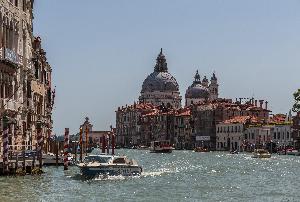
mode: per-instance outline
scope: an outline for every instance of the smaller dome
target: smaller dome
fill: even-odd
[[[188,88],[185,95],[186,98],[189,98],[194,99],[192,98],[199,99],[208,99],[209,97],[209,92],[208,88],[207,88],[201,84],[200,77],[200,76],[197,69],[197,71],[195,77],[194,77],[195,79],[192,85],[188,87]]]
[[[208,99],[209,97],[209,90],[205,87],[200,84],[195,84],[194,86],[194,84],[187,89],[185,97],[188,98],[204,99]]]

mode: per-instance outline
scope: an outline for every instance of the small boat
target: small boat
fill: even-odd
[[[286,155],[286,151],[284,150],[278,150],[277,153],[279,155]]]
[[[253,156],[251,157],[256,158],[270,158],[271,156],[271,155],[267,150],[263,149],[255,149],[253,153]]]
[[[195,147],[197,148],[194,148],[194,152],[209,152],[208,148],[199,147]]]
[[[232,150],[234,151],[230,151],[230,154],[236,154],[240,153],[236,150]]]
[[[153,153],[171,153],[173,149],[174,148],[170,145],[170,141],[168,140],[164,140],[162,141],[152,141],[150,147],[150,152]]]
[[[150,149],[146,146],[142,145],[137,148],[139,150],[146,150]]]
[[[287,155],[291,155],[298,156],[300,155],[300,152],[298,150],[294,149],[288,149],[286,152]]]
[[[92,154],[86,157],[85,156],[83,163],[81,163],[77,164],[81,171],[82,175],[87,176],[94,176],[101,175],[116,176],[120,175],[127,176],[136,176],[141,174],[142,172],[142,167],[138,165],[136,161],[132,159],[129,159],[125,156],[119,156],[107,154],[103,154],[97,155]]]

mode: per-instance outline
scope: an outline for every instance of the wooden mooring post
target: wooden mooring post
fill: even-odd
[[[68,170],[68,158],[69,142],[69,128],[65,128],[65,132],[64,143],[64,170]]]
[[[3,174],[5,174],[9,172],[8,161],[8,134],[9,130],[8,123],[8,119],[5,115],[3,118],[3,132],[2,136],[3,150],[3,155],[2,153],[3,159]]]
[[[82,128],[80,128],[80,141],[79,139],[80,146],[80,162],[82,162],[83,148],[82,134]]]

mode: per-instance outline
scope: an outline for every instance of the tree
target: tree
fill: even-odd
[[[293,110],[292,108],[293,112],[300,112],[300,89],[299,89],[293,94],[295,103],[294,102],[293,108]]]

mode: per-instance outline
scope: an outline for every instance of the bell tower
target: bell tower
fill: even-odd
[[[216,75],[215,76],[215,72],[214,72],[211,78],[211,81],[209,87],[210,96],[210,100],[216,100],[218,97],[218,87],[219,87]]]

